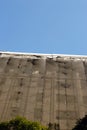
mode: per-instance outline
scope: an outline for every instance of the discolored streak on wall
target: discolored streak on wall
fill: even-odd
[[[0,55],[0,120],[2,121],[11,119],[17,115],[26,117],[27,119],[35,121],[39,121],[46,126],[49,122],[54,123],[58,123],[60,127],[60,130],[71,130],[72,128],[75,124],[76,120],[82,117],[86,114],[87,114],[87,57],[74,56],[52,55],[29,54],[24,54],[10,53],[1,52]]]

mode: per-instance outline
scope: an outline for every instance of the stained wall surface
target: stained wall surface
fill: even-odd
[[[47,125],[49,122],[54,123],[58,123],[60,127],[60,130],[71,130],[72,128],[75,124],[76,120],[82,117],[86,114],[87,114],[87,57],[69,56],[50,55],[46,55],[20,54],[7,53],[3,52],[5,53],[0,53],[0,120],[2,121],[11,119],[16,116],[18,115],[23,116],[30,120],[36,121],[40,121],[43,124]]]

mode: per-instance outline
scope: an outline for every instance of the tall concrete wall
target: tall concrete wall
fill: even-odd
[[[58,123],[60,127],[60,130],[71,130],[73,126],[74,126],[77,119],[83,117],[86,113],[87,115],[87,57],[71,56],[48,55],[44,55],[22,54],[7,53],[3,52],[5,53],[0,53],[0,119],[1,121],[8,120],[18,115],[23,116],[30,120],[36,121],[40,121],[43,124],[47,125],[49,122],[54,123]]]

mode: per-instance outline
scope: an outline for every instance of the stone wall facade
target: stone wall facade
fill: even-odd
[[[51,55],[29,54],[23,54],[11,53],[1,52],[0,55],[0,120],[2,121],[11,119],[16,116],[23,116],[30,120],[36,121],[40,121],[42,124],[46,125],[50,122],[51,123],[55,123],[59,124],[60,130],[71,130],[72,128],[75,124],[76,120],[82,117],[86,114],[87,114],[87,57],[83,56],[73,56],[55,55]]]

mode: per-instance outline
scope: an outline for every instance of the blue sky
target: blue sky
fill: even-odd
[[[0,0],[0,50],[5,51],[23,52],[36,53],[49,53],[54,54],[52,53],[63,54],[74,54],[87,55],[87,0]]]

